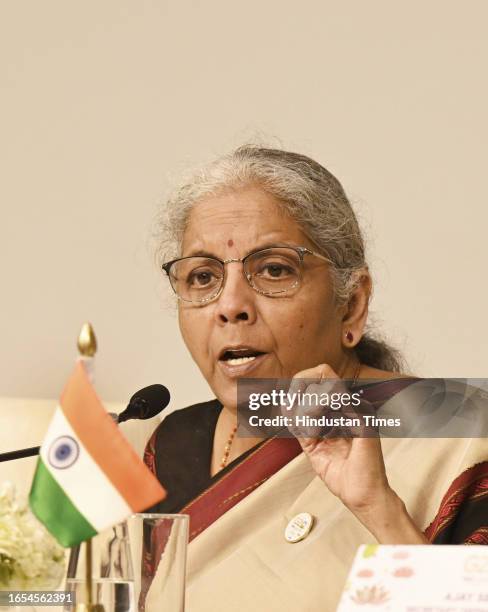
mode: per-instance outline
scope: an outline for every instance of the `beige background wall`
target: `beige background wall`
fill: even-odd
[[[336,173],[355,202],[369,239],[371,265],[377,282],[373,308],[383,329],[404,349],[413,369],[421,375],[488,376],[486,249],[487,203],[486,168],[488,132],[487,38],[488,4],[485,0],[319,1],[266,0],[190,2],[178,0],[86,0],[82,2],[18,0],[0,2],[0,137],[2,177],[0,183],[0,396],[48,398],[58,396],[76,355],[74,343],[82,321],[92,320],[100,343],[97,370],[99,392],[108,400],[125,401],[137,388],[160,380],[172,390],[175,408],[211,396],[179,338],[175,317],[165,305],[165,289],[146,246],[152,218],[172,175],[258,135],[277,138],[286,147],[312,155]]]

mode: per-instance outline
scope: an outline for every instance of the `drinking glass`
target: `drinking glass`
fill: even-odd
[[[143,514],[133,514],[128,520],[100,533],[91,540],[92,556],[92,603],[107,612],[184,612],[185,577],[188,536],[188,516],[179,514]],[[75,592],[77,608],[85,610],[87,605],[86,564],[86,542],[71,550],[66,581],[66,590]]]

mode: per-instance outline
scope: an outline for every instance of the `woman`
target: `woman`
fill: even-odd
[[[217,398],[170,414],[153,434],[146,451],[146,461],[168,491],[168,497],[156,510],[163,512],[186,512],[192,517],[187,602],[190,612],[225,610],[334,610],[357,545],[367,542],[421,544],[434,540],[488,543],[486,514],[471,509],[487,496],[485,454],[477,440],[382,440],[376,438],[284,439],[259,440],[236,436],[236,388],[239,377],[309,379],[311,386],[322,380],[349,379],[358,384],[361,379],[379,379],[369,400],[380,404],[396,393],[406,393],[415,380],[402,376],[397,352],[365,333],[372,285],[358,223],[340,183],[322,166],[303,155],[247,145],[207,166],[169,200],[161,251],[163,267],[178,298],[179,327],[187,347]],[[315,520],[299,543],[289,544],[282,535],[289,521],[302,511]],[[466,521],[459,520],[468,509]]]

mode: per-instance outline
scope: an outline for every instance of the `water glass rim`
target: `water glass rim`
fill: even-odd
[[[173,513],[134,513],[127,518],[140,517],[150,519],[159,519],[157,518],[166,519],[190,519],[188,514],[177,513],[171,514]]]

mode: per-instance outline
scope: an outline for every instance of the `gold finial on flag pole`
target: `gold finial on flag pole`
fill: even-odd
[[[95,334],[91,323],[85,322],[82,327],[77,341],[77,345],[79,352],[82,357],[93,357],[97,350],[97,343]]]

